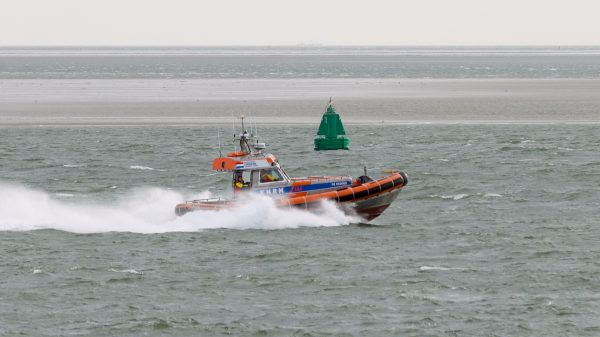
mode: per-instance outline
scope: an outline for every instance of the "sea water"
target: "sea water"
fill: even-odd
[[[351,140],[351,151],[316,152],[311,148],[320,112],[308,111],[317,118],[313,123],[293,119],[311,104],[295,97],[295,110],[269,114],[269,126],[258,125],[258,134],[292,177],[319,174],[361,174],[365,166],[371,175],[380,175],[386,169],[401,169],[409,174],[409,182],[389,209],[370,224],[359,224],[328,203],[319,214],[277,209],[268,199],[251,199],[240,210],[174,215],[174,205],[187,199],[230,195],[231,175],[210,171],[211,159],[232,149],[232,126],[218,121],[206,126],[199,119],[189,125],[82,123],[35,123],[35,116],[47,122],[57,115],[35,109],[31,122],[0,126],[0,335],[50,336],[227,335],[250,336],[566,336],[594,336],[600,333],[599,275],[600,137],[594,119],[599,106],[595,97],[564,99],[556,116],[576,116],[559,121],[538,111],[536,122],[515,123],[517,103],[504,101],[494,106],[498,120],[480,117],[485,124],[469,119],[447,123],[402,123],[406,108],[389,102],[376,105],[383,116],[400,111],[392,121],[354,118],[345,128]],[[367,97],[345,106],[348,114],[379,100]],[[469,107],[469,98],[461,95],[444,102],[448,106]],[[260,116],[258,107],[269,101],[262,99],[244,104]],[[198,102],[227,112],[228,102]],[[91,102],[78,112],[85,117],[93,103],[103,108],[102,102]],[[5,114],[15,106],[0,103]],[[168,119],[171,110],[155,117]],[[443,121],[444,113],[430,115]],[[174,100],[173,110],[183,103]],[[578,104],[589,108],[584,114]]]
[[[79,48],[75,47],[47,48],[0,47],[0,78],[84,78],[89,79],[108,78],[320,78],[600,78],[600,48],[596,46],[564,47],[378,47],[298,47],[189,47],[167,48],[147,47]]]

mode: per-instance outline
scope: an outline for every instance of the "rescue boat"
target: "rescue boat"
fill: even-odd
[[[309,210],[317,208],[323,200],[329,200],[335,203],[348,214],[357,215],[367,221],[374,219],[382,214],[397,197],[400,191],[408,183],[408,177],[404,172],[392,170],[385,171],[385,176],[375,179],[368,175],[365,167],[364,174],[355,179],[348,175],[334,176],[312,176],[301,178],[291,178],[282,167],[274,155],[266,152],[264,143],[260,143],[248,131],[243,131],[238,137],[234,136],[235,143],[239,142],[239,151],[230,152],[225,156],[221,156],[213,160],[212,169],[216,171],[232,172],[233,199],[212,198],[187,201],[176,205],[175,212],[179,217],[193,211],[209,210],[215,211],[238,206],[240,201],[242,193],[256,193],[272,197],[280,207],[295,207]]]

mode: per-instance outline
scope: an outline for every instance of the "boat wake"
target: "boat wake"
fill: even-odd
[[[77,233],[128,232],[143,233],[190,232],[206,229],[264,229],[268,230],[305,227],[339,226],[359,222],[356,218],[346,215],[332,203],[325,201],[319,211],[310,213],[299,209],[290,209],[278,208],[272,199],[265,196],[253,195],[241,206],[231,210],[193,212],[182,217],[175,216],[173,205],[191,197],[178,192],[160,188],[141,188],[133,190],[113,203],[94,202],[89,199],[68,201],[57,198],[46,192],[17,185],[0,184],[0,231],[26,231],[42,229],[53,229]],[[191,198],[209,197],[208,191],[199,195],[195,195]]]

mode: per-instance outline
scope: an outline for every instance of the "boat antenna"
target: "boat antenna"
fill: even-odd
[[[250,133],[249,133],[252,137],[252,127],[250,122],[251,120],[251,116],[249,112],[247,111],[243,114],[244,118],[246,118],[250,124]],[[248,130],[243,130],[246,131]]]
[[[254,135],[257,139],[257,143],[258,141],[258,130],[256,120],[254,117],[254,115],[252,121],[254,125],[255,133]]]
[[[232,122],[233,140],[233,149],[234,153],[236,151],[235,142],[235,119],[232,110],[231,114]]]
[[[248,120],[248,122],[250,125],[250,134],[252,137],[252,131],[253,133],[252,129],[251,116],[250,112],[246,111],[245,116]]]
[[[221,145],[220,138],[220,128],[217,128],[217,134],[219,150],[219,157],[222,157]]]

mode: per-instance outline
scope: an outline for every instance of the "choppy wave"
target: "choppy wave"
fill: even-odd
[[[430,266],[420,266],[419,269],[419,271],[423,272],[430,271],[463,271],[467,270],[465,268],[451,267]]]
[[[79,200],[68,201],[55,199],[50,193],[16,185],[0,184],[0,231],[25,231],[41,229],[53,229],[78,233],[125,232],[147,233],[178,232],[190,232],[205,229],[227,228],[232,229],[276,229],[348,225],[358,220],[347,215],[330,203],[324,203],[319,213],[311,213],[297,209],[284,209],[277,207],[272,199],[264,196],[251,196],[244,205],[236,209],[219,211],[197,211],[178,218],[174,213],[174,206],[186,199],[208,197],[208,192],[193,196],[187,196],[174,191],[158,188],[141,188],[132,191],[112,204],[93,203],[88,200],[83,201]]]
[[[135,270],[136,269],[125,269],[119,270],[121,269],[110,268],[109,270],[110,272],[121,273],[131,274],[138,275],[143,275],[143,272]]]
[[[470,195],[462,193],[461,194],[451,195],[430,195],[431,199],[432,198],[451,199],[455,201],[460,200]]]
[[[154,168],[146,166],[137,165],[133,165],[129,167],[130,169],[145,170],[154,170]]]

